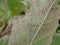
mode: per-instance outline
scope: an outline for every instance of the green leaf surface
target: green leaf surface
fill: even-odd
[[[18,1],[19,0],[7,0],[7,2],[9,6],[10,10],[12,14],[13,15],[17,15],[24,11],[24,4],[23,3]]]
[[[4,23],[7,23],[9,20],[10,19],[14,17],[15,16],[19,15],[23,13],[25,13],[24,8],[25,5],[20,1],[16,0],[8,0],[4,1],[2,0],[0,3],[0,19],[2,19]]]

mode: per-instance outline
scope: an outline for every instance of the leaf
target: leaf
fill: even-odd
[[[26,16],[25,16],[22,18],[22,16],[20,18],[17,19],[17,21],[14,22],[14,26],[12,27],[12,32],[10,36],[10,39],[9,39],[9,45],[15,45],[16,44],[16,45],[37,45],[36,43],[39,43],[37,41],[39,41],[39,40],[43,42],[42,45],[50,45],[51,41],[50,39],[52,39],[53,34],[57,26],[57,19],[52,21],[51,22],[47,23],[51,19],[51,17],[54,17],[55,18],[56,16],[52,15],[53,13],[51,14],[50,10],[51,10],[52,7],[55,1],[55,0],[43,0],[43,2],[41,2],[41,0],[31,0],[30,4],[31,3],[31,6],[29,10],[25,11],[29,13],[26,13]],[[48,41],[49,43],[47,43]],[[40,45],[40,44],[37,44]],[[45,21],[47,21],[45,22]],[[50,34],[52,34],[50,35]],[[42,41],[42,40],[44,40]],[[47,41],[45,42],[45,41]],[[27,0],[26,0],[27,1]],[[54,11],[53,11],[54,12]],[[50,37],[51,36],[51,37]],[[43,41],[44,41],[44,42]]]
[[[9,19],[13,18],[15,16],[22,14],[25,14],[24,7],[24,4],[22,2],[18,2],[18,0],[2,0],[0,3],[0,16],[4,23],[8,23]],[[23,12],[24,12],[24,13],[23,13]]]
[[[7,0],[7,2],[9,6],[10,10],[13,16],[14,15],[18,15],[22,12],[24,11],[24,5],[20,0],[20,2],[17,0]]]
[[[5,24],[6,20],[5,22],[3,18],[7,18],[5,17],[9,15],[7,15],[8,11],[8,8],[5,2],[1,1],[0,4],[0,20],[4,21]]]

